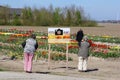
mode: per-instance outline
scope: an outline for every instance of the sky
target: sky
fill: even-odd
[[[48,8],[51,4],[54,7],[58,7],[62,8],[67,6],[70,7],[71,5],[75,5],[77,7],[82,7],[85,13],[85,15],[90,16],[91,19],[94,20],[120,20],[120,0],[0,0],[0,5],[5,6],[3,5],[7,5],[11,7],[12,8],[20,8],[29,7],[33,8],[35,7],[37,8],[44,7]]]

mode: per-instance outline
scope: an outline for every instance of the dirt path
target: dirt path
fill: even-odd
[[[44,74],[34,73],[30,74],[21,72],[22,73],[18,72],[0,72],[0,80],[100,80],[98,79],[83,78],[79,78],[77,77],[63,76],[54,75]]]
[[[43,60],[42,59],[37,61],[36,63],[34,60],[33,65],[33,73],[31,74],[37,73],[42,74],[59,75],[63,76],[76,77],[76,78],[77,79],[70,79],[73,80],[78,80],[77,78],[88,78],[90,78],[85,80],[87,80],[91,79],[106,80],[119,80],[120,76],[119,73],[120,75],[120,64],[119,60],[106,60],[98,58],[92,57],[89,58],[88,63],[88,68],[89,72],[83,73],[85,72],[78,72],[77,67],[77,55],[73,54],[72,56],[74,56],[74,60],[69,62],[68,65],[68,70],[66,70],[66,65],[65,61],[55,61],[57,62],[53,61],[51,63],[51,68],[52,69],[48,70],[48,65],[47,61]],[[11,60],[1,61],[0,59],[0,66],[1,64],[0,68],[7,70],[20,72],[20,74],[24,73],[23,68],[23,61],[21,60],[17,60],[13,61]],[[62,79],[65,80],[67,79]],[[78,79],[81,80],[83,79]],[[1,77],[0,79],[1,80]]]

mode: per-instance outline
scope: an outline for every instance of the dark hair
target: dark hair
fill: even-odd
[[[82,28],[81,30],[80,28],[79,31],[83,32]]]
[[[36,35],[35,34],[31,34],[31,36],[30,37],[34,39],[36,39]]]

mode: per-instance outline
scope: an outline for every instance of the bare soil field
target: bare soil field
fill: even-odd
[[[76,77],[89,78],[101,80],[119,80],[120,78],[120,59],[104,59],[93,57],[89,57],[88,62],[88,72],[78,72],[77,67],[78,62],[78,58],[76,54],[69,54],[73,59],[73,61],[69,61],[68,64],[68,69],[66,69],[66,62],[64,61],[51,61],[51,68],[52,69],[48,70],[48,64],[47,60],[42,59],[37,61],[33,61],[33,73],[47,74],[58,75],[67,76]],[[120,37],[120,24],[98,24],[101,26],[105,26],[103,27],[72,27],[71,29],[71,33],[76,33],[80,28],[83,29],[83,30],[85,34],[96,35],[104,35]],[[18,72],[23,72],[23,60],[4,60],[0,59],[0,69],[8,70]],[[16,28],[18,28],[24,30],[25,30],[34,29],[32,30],[47,32],[47,27],[22,27],[20,26]],[[0,26],[0,28],[14,28],[11,26]],[[0,53],[2,53],[1,51]]]
[[[70,27],[71,31],[70,31],[72,35],[72,33],[76,33],[80,28],[83,29],[84,33],[87,34],[94,35],[103,36],[107,36],[120,37],[120,24],[116,24],[106,23],[99,23],[98,25],[101,27]],[[0,26],[0,30],[2,28],[8,29],[12,28],[16,28],[20,30],[33,30],[37,31],[48,32],[48,28],[50,27],[46,27],[32,26]]]

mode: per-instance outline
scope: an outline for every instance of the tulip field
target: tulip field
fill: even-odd
[[[35,57],[36,61],[38,59],[44,58],[42,59],[47,59],[48,57],[48,33],[39,31],[35,31],[30,29],[31,30],[19,30],[16,28],[12,28],[8,29],[0,29],[0,49],[2,53],[2,54],[6,55],[12,59],[12,60],[15,59],[22,59],[23,57],[23,49],[21,45],[21,43],[29,37],[31,33],[35,33],[37,35],[37,39],[39,46],[38,50],[35,53]],[[115,57],[120,57],[120,39],[119,37],[105,36],[96,36],[85,34],[86,35],[89,37],[89,43],[91,44],[90,51],[90,55],[93,56],[105,58],[113,57],[117,58]],[[51,52],[52,50],[51,56],[50,56],[52,60],[66,60],[66,56],[65,51],[66,53],[66,48],[65,44],[52,44],[51,47]],[[71,34],[71,39],[69,44],[68,45],[68,50],[69,54],[72,53],[77,54],[78,52],[78,48],[79,48],[77,44],[77,41],[75,40],[76,34],[74,33]],[[69,59],[69,60],[73,60],[70,56]]]

